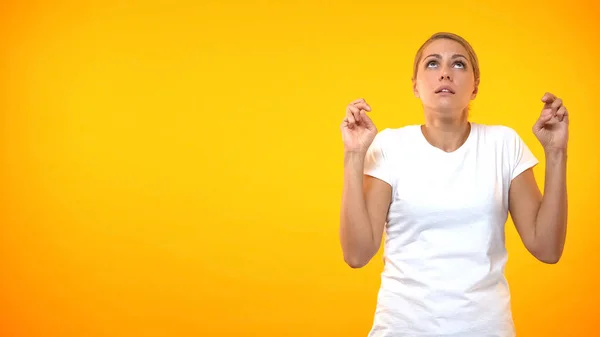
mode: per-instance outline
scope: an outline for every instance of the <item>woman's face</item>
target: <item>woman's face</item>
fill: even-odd
[[[457,114],[462,113],[472,99],[476,96],[478,83],[475,83],[472,65],[469,60],[467,50],[458,42],[447,39],[438,39],[430,43],[423,51],[422,57],[418,65],[417,79],[413,81],[413,89],[416,96],[420,98],[425,108],[447,115],[452,113]]]

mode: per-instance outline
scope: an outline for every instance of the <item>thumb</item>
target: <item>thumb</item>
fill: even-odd
[[[544,109],[543,108],[542,113],[534,125],[533,130],[534,128],[534,132],[537,132],[543,129],[544,125],[551,120],[553,116],[552,111],[549,107],[548,109]]]

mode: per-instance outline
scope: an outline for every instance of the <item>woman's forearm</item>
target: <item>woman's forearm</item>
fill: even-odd
[[[344,157],[344,180],[343,187],[340,220],[340,236],[344,257],[349,264],[360,266],[366,263],[372,256],[375,248],[373,231],[368,214],[367,208],[363,191],[363,178],[364,154],[346,153]]]
[[[536,245],[542,253],[544,259],[551,263],[557,263],[562,254],[565,242],[567,225],[567,213],[568,209],[566,179],[566,171],[567,155],[566,150],[553,150],[545,152],[546,161],[545,184],[543,198],[537,216],[535,230]]]

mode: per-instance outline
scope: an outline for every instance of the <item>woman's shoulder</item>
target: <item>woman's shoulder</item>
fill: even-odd
[[[513,128],[509,126],[501,124],[487,124],[477,123],[471,122],[471,125],[477,129],[479,134],[483,136],[489,137],[493,137],[495,139],[504,139],[504,140],[513,138],[518,137],[517,131]]]
[[[370,148],[377,148],[379,149],[388,155],[398,152],[402,148],[402,144],[414,143],[417,138],[417,131],[419,131],[418,125],[406,125],[398,127],[387,127],[378,131]]]
[[[389,139],[395,139],[413,136],[417,134],[417,131],[420,131],[420,125],[416,124],[411,124],[402,126],[394,127],[388,127],[383,129],[378,132],[378,136],[382,138]]]

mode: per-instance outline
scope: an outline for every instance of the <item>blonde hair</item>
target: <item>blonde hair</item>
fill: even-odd
[[[480,72],[478,59],[474,50],[468,41],[467,41],[462,37],[456,34],[447,32],[439,32],[434,34],[424,42],[422,46],[418,50],[415,56],[414,62],[413,75],[413,79],[416,79],[420,62],[423,56],[423,52],[426,47],[432,42],[439,39],[447,39],[452,40],[462,45],[467,51],[470,63],[471,63],[474,75],[475,83],[479,83],[480,77]]]

